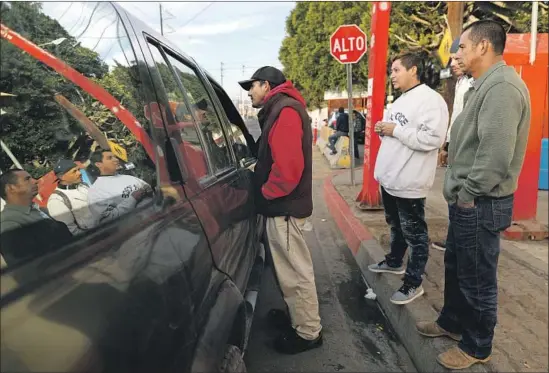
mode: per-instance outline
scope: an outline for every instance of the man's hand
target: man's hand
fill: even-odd
[[[149,186],[147,185],[132,193],[132,195],[138,202],[152,193],[152,188]]]
[[[395,130],[396,125],[395,123],[385,122],[377,122],[375,126],[375,132],[380,135],[385,136],[393,136],[394,128]]]
[[[439,153],[438,159],[439,165],[444,167],[447,166],[448,158],[448,152],[443,149],[441,149]]]

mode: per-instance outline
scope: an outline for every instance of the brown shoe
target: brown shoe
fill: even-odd
[[[446,336],[457,341],[461,341],[461,335],[449,332],[440,327],[436,322],[429,322],[421,321],[416,324],[417,331],[422,335],[428,337],[433,337],[431,338],[437,337]]]
[[[485,363],[491,360],[491,355],[484,359],[478,359],[469,355],[462,350],[456,346],[443,353],[439,354],[437,358],[437,362],[443,366],[449,369],[454,370],[459,370],[466,369],[477,363]]]

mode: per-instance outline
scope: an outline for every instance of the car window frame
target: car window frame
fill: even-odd
[[[227,129],[230,133],[231,143],[232,141],[231,148],[233,148],[235,135],[236,135],[232,128],[233,125],[238,128],[244,135],[243,130],[239,128],[237,124],[231,122],[223,104],[217,93],[216,88],[222,92],[219,92],[225,95],[224,99],[227,99],[228,105],[232,105],[233,107],[240,117],[242,124],[246,126],[245,122],[231,100],[229,96],[219,83],[218,83],[208,74],[204,72],[206,79],[208,79],[221,108],[225,116],[227,123]],[[236,159],[237,161],[238,167],[243,168],[248,168],[257,162],[257,157],[253,156],[253,152],[249,145],[246,139],[246,145],[249,149],[251,156],[247,158],[243,159]],[[248,130],[248,134],[251,135]]]
[[[198,134],[202,149],[206,155],[209,173],[196,181],[204,188],[235,173],[238,167],[232,147],[232,142],[228,139],[226,126],[220,115],[219,103],[217,101],[217,97],[212,97],[212,92],[209,86],[209,82],[205,82],[201,71],[197,64],[185,57],[150,34],[143,32],[143,35],[148,48],[157,48],[174,77],[179,89],[184,93],[184,101],[187,109],[192,115],[195,128]],[[209,99],[213,106],[216,117],[219,121],[224,139],[227,145],[229,151],[230,163],[228,167],[217,170],[214,167],[214,163],[202,131],[199,127],[196,119],[190,108],[187,96],[187,91],[180,78],[176,72],[173,65],[168,57],[173,58],[184,65],[192,71],[205,89]]]

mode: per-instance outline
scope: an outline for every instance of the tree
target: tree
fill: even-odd
[[[86,92],[38,60],[32,57],[2,38],[1,51],[0,91],[17,95],[2,103],[5,113],[1,118],[1,136],[25,169],[37,178],[49,171],[58,159],[65,158],[86,161],[94,148],[92,139],[72,116],[54,100],[55,94],[61,94],[85,114],[107,137],[125,148],[130,162],[136,163],[137,172],[154,169],[154,165],[147,167],[139,167],[151,161],[128,128],[106,107]],[[95,51],[81,46],[58,22],[42,13],[41,4],[18,2],[9,3],[1,2],[2,22],[29,40],[39,45],[62,37],[68,39],[57,46],[45,46],[50,52],[85,76],[101,85],[145,126],[149,123],[144,116],[144,106],[141,82],[135,61],[128,62],[129,67],[116,62],[110,69]],[[9,169],[12,163],[3,151],[0,155],[0,169]]]
[[[342,88],[346,86],[346,80],[345,67],[334,59],[330,54],[329,45],[330,37],[340,24],[354,23],[365,29],[369,28],[371,4],[364,2],[299,2],[286,20],[286,31],[288,35],[283,41],[279,54],[286,75],[302,93],[310,107],[321,107],[325,90]],[[353,69],[353,80],[360,83],[367,74],[367,59],[363,58]]]
[[[329,38],[338,26],[344,24],[356,24],[369,34],[370,24],[371,4],[363,2],[298,2],[286,20],[286,36],[280,49],[279,58],[283,65],[285,74],[300,89],[311,108],[322,106],[325,90],[337,90],[346,86],[345,68],[329,54]],[[428,60],[440,66],[436,53],[447,26],[446,14],[447,10],[446,2],[392,2],[391,21],[389,32],[389,58],[405,51],[423,52]],[[499,22],[510,32],[529,32],[532,2],[492,2],[467,2],[464,17],[465,24],[481,19],[493,19]],[[363,58],[359,63],[353,66],[353,81],[359,90],[365,86],[368,65],[367,58]],[[540,10],[538,32],[547,32],[549,27],[547,14],[548,2],[540,2]]]
[[[7,144],[18,159],[36,177],[49,170],[50,160],[64,156],[63,144],[67,143],[71,137],[67,127],[71,122],[53,99],[54,93],[62,93],[73,102],[80,100],[80,96],[74,86],[45,65],[19,49],[3,38],[0,42],[1,57],[0,76],[0,91],[18,95],[9,100],[6,112],[1,118],[1,134],[3,141]],[[43,14],[39,3],[29,2],[1,2],[0,7],[3,23],[39,45],[63,37],[67,39],[66,44],[75,43],[75,39],[54,20]],[[108,72],[108,67],[99,57],[97,53],[82,47],[67,48],[60,44],[54,53],[86,75],[100,78]],[[0,168],[8,169],[12,163],[3,151],[0,155]]]

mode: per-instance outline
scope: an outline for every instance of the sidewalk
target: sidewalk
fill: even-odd
[[[411,356],[419,371],[444,371],[436,362],[437,354],[452,346],[452,342],[442,339],[425,339],[415,332],[415,322],[421,320],[434,320],[443,305],[444,275],[444,253],[431,248],[424,281],[425,296],[406,306],[395,306],[387,300],[400,285],[400,277],[374,274],[366,270],[369,264],[382,260],[389,247],[389,232],[382,212],[364,212],[356,208],[356,197],[361,189],[362,173],[361,169],[355,171],[356,187],[350,186],[350,170],[344,170],[325,180],[324,191],[327,205],[343,234],[361,269],[366,280],[377,295],[377,299]],[[502,240],[502,249],[499,261],[499,292],[498,323],[495,333],[493,357],[489,365],[475,365],[470,371],[508,372],[512,371],[529,372],[548,371],[548,240],[536,242],[515,242]],[[427,198],[426,213],[430,237],[434,242],[446,238],[448,214],[447,205],[442,195],[444,169],[438,169],[434,187]],[[538,201],[538,221],[548,225],[548,192],[540,191]]]

